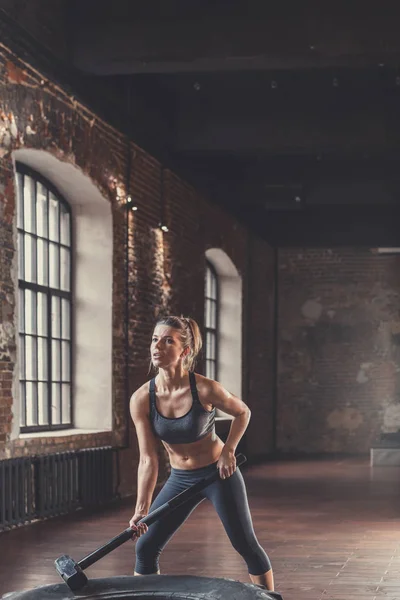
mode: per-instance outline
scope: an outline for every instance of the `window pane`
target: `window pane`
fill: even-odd
[[[25,332],[31,334],[36,334],[37,330],[37,318],[36,293],[29,289],[25,289]]]
[[[19,347],[18,351],[19,357],[19,370],[20,376],[19,376],[21,380],[25,380],[26,378],[25,354],[25,339],[23,335],[22,334],[19,338]]]
[[[50,192],[49,195],[49,239],[53,241],[59,242],[59,202],[55,196]]]
[[[70,303],[67,299],[63,299],[61,300],[62,306],[62,338],[65,339],[70,339]]]
[[[62,420],[63,424],[67,424],[71,422],[71,390],[69,384],[62,384]]]
[[[206,292],[205,294],[207,298],[211,297],[211,270],[208,266],[207,268],[206,273]]]
[[[38,383],[38,413],[39,425],[49,425],[48,402],[48,383]]]
[[[41,381],[48,381],[48,340],[45,338],[38,338],[38,379]]]
[[[61,306],[61,299],[56,296],[52,296],[51,302],[52,310],[51,316],[52,338],[61,338],[61,314],[60,310]]]
[[[24,189],[23,193],[24,199],[24,222],[23,227],[26,232],[36,233],[36,220],[35,216],[36,211],[35,186],[35,181],[31,177],[24,175]]]
[[[62,342],[62,381],[67,382],[71,381],[70,380],[70,346],[69,342]]]
[[[210,340],[211,338],[210,334],[207,330],[206,335],[206,345],[205,350],[206,358],[208,359],[212,358],[210,356],[211,344]]]
[[[31,254],[32,252],[31,261],[32,265],[31,280],[32,283],[37,283],[37,238],[33,237],[32,236],[31,245]]]
[[[70,291],[70,253],[68,249],[61,247],[61,266],[60,289],[66,291]]]
[[[27,382],[26,385],[26,396],[27,422],[27,426],[39,425],[38,424],[37,396],[37,383]]]
[[[212,272],[211,277],[211,292],[210,296],[215,299],[216,299],[217,293],[217,284],[215,275]]]
[[[37,221],[37,234],[44,238],[48,238],[48,220],[47,191],[45,187],[39,182],[37,182],[37,196],[36,203],[37,211],[36,209]]]
[[[25,350],[26,372],[26,379],[28,380],[32,380],[33,378],[32,360],[33,350],[33,340],[32,336],[26,336],[25,339]]]
[[[60,223],[61,239],[61,243],[69,247],[71,242],[70,237],[70,214],[62,203],[60,203]]]
[[[41,239],[37,239],[37,283],[44,286],[48,286],[48,241]]]
[[[210,312],[209,327],[212,329],[216,329],[217,325],[217,305],[215,301],[211,300],[210,301]]]
[[[37,331],[38,335],[44,336],[48,336],[48,318],[47,299],[47,295],[41,292],[37,292]]]
[[[210,378],[211,379],[215,379],[215,362],[210,360],[207,360],[206,363],[206,377]]]
[[[61,359],[60,346],[60,342],[57,340],[52,340],[51,344],[52,350],[52,381],[56,382],[60,381],[60,364]]]
[[[207,298],[205,302],[205,326],[209,328],[216,329],[217,321],[217,305],[216,301]]]
[[[36,278],[35,274],[36,268],[36,241],[31,235],[25,234],[24,239],[24,258],[23,258],[25,270],[24,276],[24,280],[28,282],[35,282]]]
[[[211,323],[211,303],[209,299],[207,298],[205,302],[205,325],[206,327],[210,327]]]
[[[25,342],[26,352],[25,356],[26,364],[26,380],[37,380],[37,372],[38,374],[37,365],[37,338],[27,335],[25,338]]]
[[[50,258],[49,263],[50,267],[50,273],[49,286],[58,289],[59,287],[60,265],[59,246],[53,243],[50,243]]]
[[[21,427],[26,426],[26,385],[24,382],[20,382],[20,404],[21,408],[20,421],[20,425]]]
[[[18,173],[16,179],[16,184],[17,206],[17,226],[19,229],[23,229],[23,186],[24,185],[23,180],[23,175],[20,173]]]
[[[24,290],[20,288],[19,291],[19,299],[18,314],[19,330],[21,333],[25,331],[25,308],[24,304],[25,294]]]
[[[216,356],[216,351],[215,353],[216,347],[216,341],[215,334],[212,332],[208,331],[206,334],[206,355],[207,359],[215,360]]]
[[[18,253],[18,278],[22,280],[25,280],[25,275],[24,260],[25,256],[24,237],[24,233],[20,232],[18,234],[18,249],[17,247]]]
[[[61,424],[61,386],[57,383],[53,383],[52,386],[52,424]]]

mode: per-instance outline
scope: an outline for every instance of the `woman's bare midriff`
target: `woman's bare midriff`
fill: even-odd
[[[172,445],[162,442],[167,451],[169,456],[171,467],[178,469],[191,470],[201,468],[209,465],[218,461],[224,444],[220,438],[213,431],[205,437],[195,442],[188,444],[174,444]]]

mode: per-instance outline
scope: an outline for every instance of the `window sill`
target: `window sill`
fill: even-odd
[[[53,431],[47,431],[37,432],[23,433],[19,434],[18,439],[46,438],[66,437],[70,437],[79,435],[98,434],[104,434],[111,433],[111,430],[97,429],[72,428],[68,429]]]

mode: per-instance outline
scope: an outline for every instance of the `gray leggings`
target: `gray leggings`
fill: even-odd
[[[240,470],[236,469],[235,473],[229,478],[224,480],[220,479],[206,488],[193,499],[151,525],[146,533],[139,538],[136,544],[136,562],[135,571],[140,574],[153,574],[158,571],[161,552],[177,530],[189,516],[194,509],[206,498],[212,502],[236,551],[241,555],[247,564],[249,573],[253,575],[261,575],[271,569],[271,564],[267,555],[260,545],[255,535],[249,509],[245,485]],[[216,462],[203,468],[192,470],[182,470],[172,468],[170,476],[151,506],[150,512],[201,479],[210,475],[216,468]]]

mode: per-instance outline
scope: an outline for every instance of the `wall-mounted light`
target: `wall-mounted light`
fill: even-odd
[[[169,230],[167,226],[168,225],[166,225],[162,223],[161,224],[160,222],[159,227],[163,232],[168,232]]]
[[[138,210],[138,208],[136,204],[133,201],[132,197],[129,195],[128,194],[126,201],[127,206],[129,210],[136,211]]]

